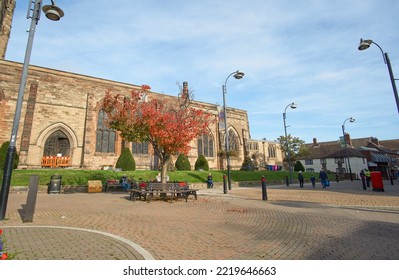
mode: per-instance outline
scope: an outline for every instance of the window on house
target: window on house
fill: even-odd
[[[106,113],[102,110],[101,109],[98,113],[97,129],[96,134],[96,152],[107,153],[114,153],[115,151],[115,145],[116,135],[115,131],[110,128],[106,125],[106,117],[107,119]]]
[[[305,161],[305,165],[313,165],[313,159],[306,159]]]
[[[327,163],[326,159],[320,159],[320,163],[322,164],[326,164]]]
[[[336,158],[334,159],[336,164],[343,163],[345,162],[344,158]]]
[[[314,173],[314,168],[306,168],[306,172],[309,172]]]

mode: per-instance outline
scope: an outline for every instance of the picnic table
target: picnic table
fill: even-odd
[[[166,201],[169,197],[170,201],[174,200],[178,200],[180,198],[184,198],[187,202],[190,195],[194,196],[197,200],[197,189],[191,189],[186,182],[161,183],[157,182],[150,182],[147,186],[143,187],[137,186],[130,190],[130,195],[129,199],[133,201],[138,200],[143,200],[149,202],[155,198],[159,198]]]

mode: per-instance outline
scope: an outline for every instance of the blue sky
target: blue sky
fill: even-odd
[[[227,106],[247,110],[249,119],[251,138],[273,140],[284,134],[283,113],[287,105],[294,102],[298,105],[297,109],[287,109],[287,132],[311,144],[314,137],[321,141],[336,141],[342,134],[342,125],[347,118],[352,117],[356,119],[355,123],[345,122],[345,128],[352,138],[375,137],[381,140],[398,139],[399,117],[387,69],[380,50],[374,45],[362,52],[357,49],[360,38],[375,40],[389,55],[395,77],[399,78],[399,23],[397,16],[399,9],[399,1],[393,0],[310,1],[232,0],[228,1],[208,0],[121,0],[117,1],[91,0],[59,0],[55,3],[64,10],[65,16],[58,22],[48,21],[43,12],[36,31],[30,64],[138,85],[149,84],[153,91],[177,96],[179,90],[178,83],[188,82],[196,100],[221,105],[223,101],[222,87],[228,75],[237,70],[246,72],[242,80],[228,79],[226,101]],[[7,60],[23,62],[30,22],[26,16],[29,1],[18,0],[13,22],[11,37],[6,56]],[[51,0],[43,0],[44,5],[50,4]]]

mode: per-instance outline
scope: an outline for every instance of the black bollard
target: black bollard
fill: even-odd
[[[262,187],[262,200],[266,200],[268,199],[267,194],[266,184],[266,180],[265,176],[263,176],[261,177]]]
[[[288,176],[286,176],[286,186],[289,187],[289,183]]]
[[[226,175],[223,175],[223,191],[225,195],[227,192],[227,188]]]

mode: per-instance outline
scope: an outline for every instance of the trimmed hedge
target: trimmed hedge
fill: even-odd
[[[175,163],[176,170],[181,171],[190,171],[191,169],[191,165],[189,161],[187,156],[183,154],[180,154],[177,159]]]
[[[131,152],[129,148],[125,147],[122,152],[118,159],[115,167],[117,168],[121,168],[124,171],[135,171],[136,167],[135,161]]]
[[[209,170],[209,166],[207,160],[204,155],[200,155],[197,159],[195,165],[195,170],[203,170],[207,171]]]
[[[3,143],[0,148],[0,170],[4,170],[7,153],[8,148],[10,143],[10,141],[7,141]],[[18,165],[19,161],[19,156],[17,152],[16,152],[14,156],[13,170],[14,169],[16,169]]]

